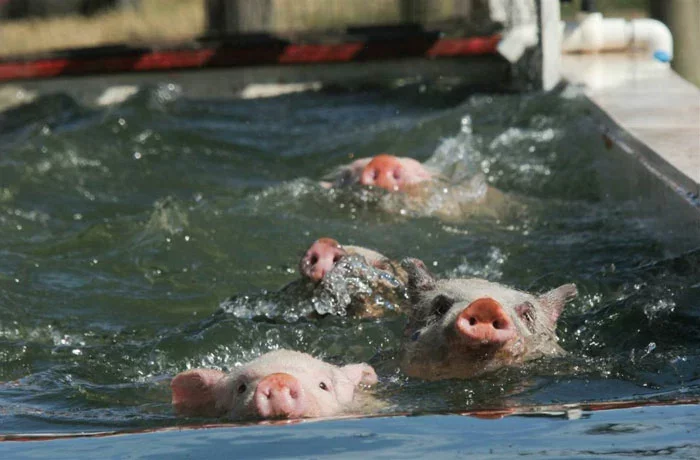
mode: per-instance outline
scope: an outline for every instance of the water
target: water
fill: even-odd
[[[176,373],[191,367],[229,368],[275,348],[297,348],[336,363],[369,361],[381,374],[376,394],[389,403],[383,412],[441,412],[611,400],[672,401],[700,396],[700,249],[700,235],[680,231],[682,244],[665,236],[674,223],[649,212],[609,174],[610,154],[587,115],[587,104],[569,91],[552,95],[473,95],[467,89],[423,84],[381,88],[334,89],[259,100],[199,101],[184,97],[174,85],[146,87],[126,102],[106,108],[83,107],[65,94],[51,95],[0,114],[0,392],[0,433],[77,432],[165,427],[184,423],[170,411],[168,381]],[[279,289],[297,278],[296,265],[305,248],[320,235],[373,248],[393,257],[413,256],[423,259],[438,276],[478,276],[540,293],[565,282],[576,282],[580,295],[565,311],[558,329],[567,357],[534,362],[471,381],[424,383],[401,375],[396,358],[405,319],[400,314],[373,321],[334,316],[312,321],[303,316],[311,307],[303,293],[280,295]],[[315,181],[350,159],[386,151],[410,156],[443,168],[455,179],[483,173],[489,183],[527,203],[527,212],[505,217],[479,216],[450,223],[425,214],[411,217],[382,212],[360,194],[325,192]],[[236,305],[220,303],[235,294]]]

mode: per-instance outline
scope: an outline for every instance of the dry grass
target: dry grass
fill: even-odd
[[[186,40],[201,35],[205,28],[204,0],[144,0],[138,9],[126,9],[108,12],[91,17],[73,16],[45,19],[33,19],[4,22],[0,28],[0,55],[20,55],[70,47],[84,47],[111,44],[174,41]]]

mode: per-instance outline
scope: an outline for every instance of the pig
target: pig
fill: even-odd
[[[438,280],[430,274],[423,263],[415,259],[406,259],[401,262],[409,276],[408,287],[411,304],[404,340],[401,347],[401,369],[409,376],[430,380],[457,378],[466,379],[506,366],[515,365],[538,357],[562,355],[564,351],[559,345],[555,330],[558,319],[565,305],[577,295],[576,285],[566,284],[538,296],[481,279],[452,279]]]
[[[383,305],[376,302],[378,296],[383,301],[389,301],[400,311],[408,300],[405,294],[405,286],[408,278],[406,272],[397,261],[392,260],[382,254],[371,249],[358,246],[343,246],[335,239],[324,237],[315,241],[302,256],[299,265],[299,272],[302,278],[323,288],[324,278],[336,267],[339,262],[348,257],[354,257],[359,258],[375,269],[372,274],[380,273],[372,278],[363,280],[372,285],[372,295],[366,296],[356,296],[347,308],[347,312],[350,316],[364,318],[375,318],[384,316],[386,310]]]
[[[341,245],[337,240],[327,237],[318,238],[306,251],[299,262],[299,272],[302,277],[308,279],[313,282],[320,282],[326,274],[334,268],[337,262],[350,255],[355,255],[364,258],[367,263],[372,266],[381,270],[388,271],[406,281],[406,272],[401,268],[400,264],[390,259],[377,251],[359,246]]]
[[[482,215],[498,218],[504,217],[519,211],[518,203],[495,188],[488,185],[483,174],[477,174],[468,180],[457,183],[452,183],[438,171],[413,159],[385,154],[381,154],[374,157],[358,159],[347,165],[339,167],[326,177],[327,181],[322,181],[321,185],[326,188],[347,187],[355,185],[368,186],[390,192],[379,198],[379,207],[388,212],[416,216],[434,216],[446,221],[462,221],[474,215]]]
[[[339,167],[328,177],[331,181],[321,183],[326,187],[342,187],[356,184],[379,187],[391,192],[404,192],[410,189],[413,185],[433,179],[439,173],[411,158],[394,156],[387,154],[381,154],[373,157],[358,159],[347,165]]]
[[[398,262],[390,259],[376,251],[358,246],[343,246],[334,239],[325,237],[317,240],[305,251],[298,265],[300,277],[292,281],[278,291],[265,292],[258,294],[229,297],[220,304],[221,312],[232,312],[237,315],[255,315],[258,308],[264,308],[266,315],[283,316],[290,320],[303,316],[313,320],[330,314],[361,318],[377,318],[389,313],[399,313],[408,300],[406,285],[407,275]]]
[[[185,416],[226,417],[232,420],[261,419],[292,419],[330,416],[361,411],[371,405],[372,397],[359,391],[362,387],[377,384],[377,375],[372,367],[364,363],[339,366],[332,365],[301,352],[281,349],[267,353],[227,374],[216,369],[193,369],[178,374],[171,380],[172,404],[177,414]]]

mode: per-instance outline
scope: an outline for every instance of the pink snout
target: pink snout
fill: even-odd
[[[399,158],[388,154],[383,154],[375,156],[365,167],[360,177],[360,184],[368,186],[376,186],[391,191],[399,191],[406,183],[406,172]]]
[[[299,267],[301,275],[310,279],[315,282],[322,280],[326,273],[332,269],[338,261],[348,254],[336,240],[329,238],[321,238],[312,244],[301,259]]]
[[[498,302],[491,298],[480,298],[468,305],[458,316],[455,324],[456,332],[469,343],[475,345],[492,345],[503,344],[515,337],[516,331],[513,322]]]
[[[258,383],[254,396],[254,401],[255,407],[259,415],[264,418],[298,418],[304,416],[305,406],[305,402],[303,393],[300,382],[296,378],[289,374],[283,373],[276,373],[267,376]]]

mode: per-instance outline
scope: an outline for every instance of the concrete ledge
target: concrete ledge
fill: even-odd
[[[585,94],[603,113],[631,136],[632,147],[646,165],[663,178],[666,182],[700,211],[700,90],[677,75],[665,64],[654,62],[646,57],[626,54],[599,54],[595,55],[565,55],[562,59],[563,77],[573,84],[583,85]]]
[[[480,56],[471,58],[435,59],[414,58],[354,63],[244,67],[217,69],[183,70],[165,72],[131,73],[73,77],[67,76],[48,79],[11,82],[0,84],[0,111],[15,105],[28,102],[37,96],[55,93],[66,93],[86,105],[100,105],[100,100],[106,98],[106,91],[117,92],[129,87],[130,94],[141,88],[164,83],[176,85],[187,98],[216,99],[246,97],[249,85],[313,85],[344,85],[382,83],[404,80],[413,81],[443,79],[456,79],[459,84],[494,89],[508,87],[510,82],[510,67],[507,61],[497,56]],[[288,88],[279,88],[279,94],[289,93]]]

